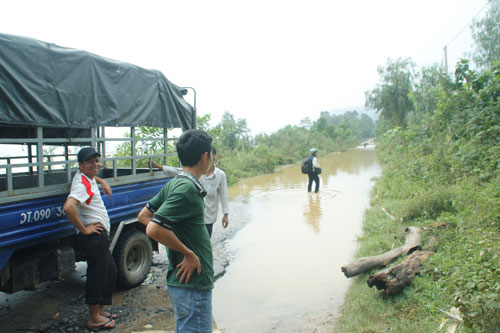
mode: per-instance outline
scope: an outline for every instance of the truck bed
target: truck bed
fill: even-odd
[[[66,217],[63,208],[68,193],[59,195],[16,202],[0,205],[0,271],[4,266],[10,256],[15,250],[32,246],[76,234],[76,230]],[[119,222],[136,217],[139,212],[145,205],[164,185],[169,179],[164,178],[114,186],[110,180],[113,191],[112,199],[107,195],[102,197],[108,212],[112,225]]]

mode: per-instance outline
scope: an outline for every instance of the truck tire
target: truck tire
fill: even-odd
[[[148,237],[142,232],[135,230],[121,235],[113,252],[114,259],[117,267],[117,281],[119,286],[123,288],[131,288],[137,286],[143,282],[149,273],[152,262],[152,244]]]

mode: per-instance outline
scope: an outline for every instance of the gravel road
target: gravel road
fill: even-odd
[[[84,292],[86,263],[78,263],[75,272],[61,281],[52,281],[40,284],[36,291],[22,291],[12,294],[0,293],[0,332],[4,333],[17,332],[35,332],[39,333],[52,332],[92,332],[86,328],[88,312],[83,296]],[[174,327],[173,312],[171,308],[165,285],[165,276],[168,262],[166,258],[165,249],[161,247],[160,253],[155,253],[150,274],[143,284],[130,290],[116,290],[113,296],[113,304],[108,310],[118,315],[117,326],[113,332],[158,332],[173,331]],[[224,249],[226,239],[231,237],[242,226],[232,222],[231,228],[222,230],[220,226],[214,226],[213,244],[215,269],[217,277],[224,275],[224,267],[228,265],[230,256]]]

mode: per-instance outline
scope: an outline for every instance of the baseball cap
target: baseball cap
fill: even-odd
[[[78,162],[83,162],[88,160],[94,156],[98,156],[99,157],[101,156],[94,148],[90,147],[83,147],[78,153]]]
[[[310,154],[312,154],[318,151],[316,148],[312,148],[311,150],[310,148]]]

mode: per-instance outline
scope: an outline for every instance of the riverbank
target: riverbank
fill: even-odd
[[[336,324],[335,332],[437,332],[442,327],[457,325],[459,332],[496,332],[500,330],[498,316],[500,306],[499,219],[500,182],[496,180],[489,183],[481,183],[472,178],[463,179],[453,184],[439,182],[439,179],[421,179],[408,177],[404,167],[389,163],[383,166],[382,178],[378,179],[372,191],[371,207],[366,212],[363,224],[363,235],[359,240],[359,246],[356,257],[361,257],[377,255],[404,244],[403,229],[408,226],[417,226],[423,229],[423,244],[427,243],[431,236],[437,238],[436,253],[424,264],[421,276],[417,276],[410,285],[395,296],[385,296],[383,292],[369,287],[366,283],[368,276],[377,272],[382,268],[351,278],[352,284],[347,293],[341,316]],[[458,321],[447,315],[454,306],[463,321]]]

